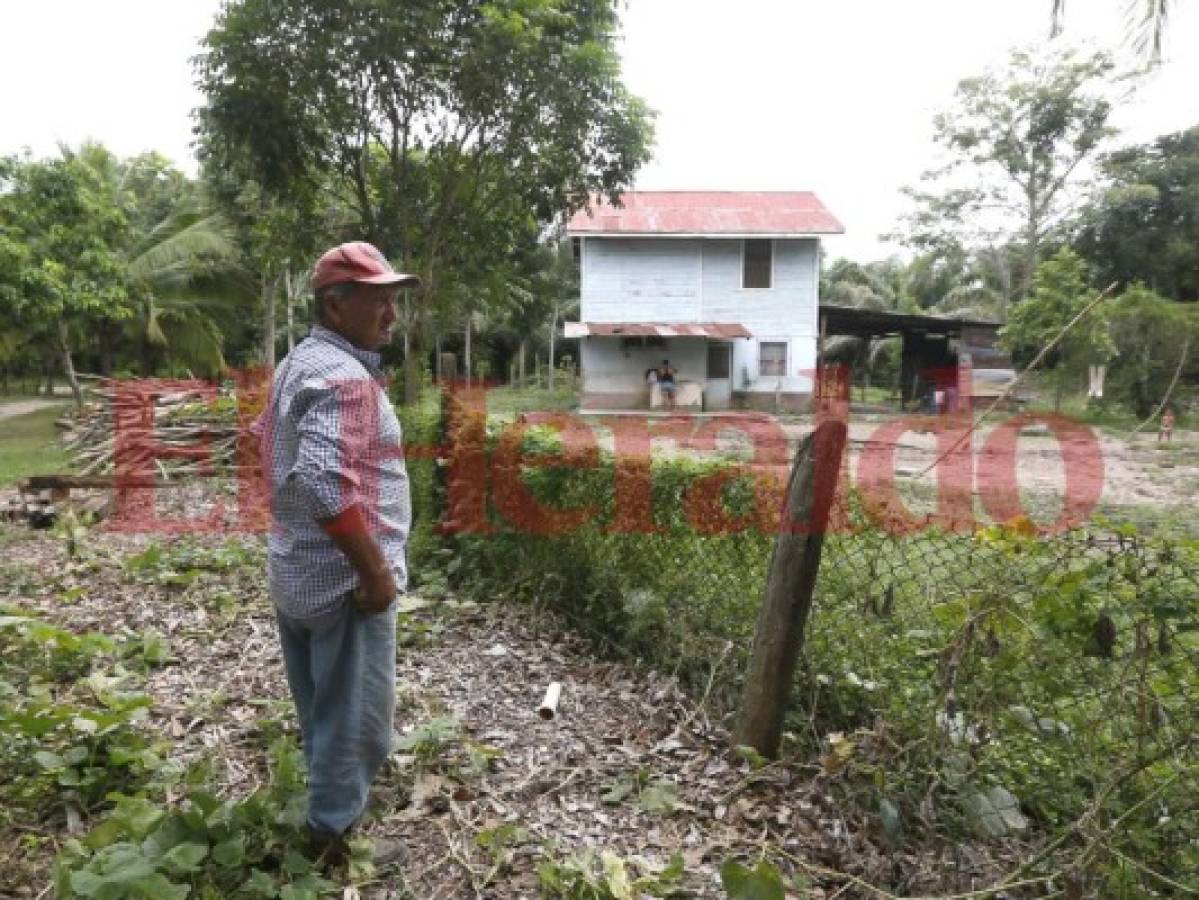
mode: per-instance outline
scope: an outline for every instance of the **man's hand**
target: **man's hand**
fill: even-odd
[[[386,611],[395,599],[397,590],[391,566],[385,558],[379,546],[369,532],[364,513],[360,506],[355,505],[333,518],[320,521],[320,526],[349,560],[358,577],[358,585],[353,592],[353,599],[357,608],[365,614],[375,614]]]
[[[359,574],[359,583],[353,593],[353,599],[359,611],[369,615],[385,612],[396,599],[397,589],[392,572],[389,568],[384,568],[382,571],[368,575]]]

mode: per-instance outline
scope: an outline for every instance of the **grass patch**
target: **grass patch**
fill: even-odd
[[[552,391],[544,388],[526,387],[515,388],[506,386],[492,389],[487,393],[487,410],[489,415],[507,418],[527,412],[542,411],[568,411],[578,407],[578,395],[573,386],[558,388]]]
[[[899,398],[898,394],[893,387],[876,385],[865,386],[855,383],[850,390],[850,402],[855,403],[863,403],[879,405],[893,404],[898,406]]]
[[[67,404],[64,403],[26,414],[3,419],[0,425],[4,436],[0,444],[0,486],[7,486],[24,477],[34,474],[44,474],[64,470],[69,464],[69,455],[61,443],[55,422]]]

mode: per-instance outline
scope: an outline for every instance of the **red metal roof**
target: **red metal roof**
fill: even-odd
[[[590,210],[577,211],[568,224],[568,233],[574,235],[613,235],[634,234],[681,235],[803,235],[844,233],[844,228],[812,192],[676,192],[635,191],[622,194],[622,207],[613,207],[604,199],[597,199]]]
[[[743,325],[735,323],[675,324],[642,323],[564,323],[564,337],[571,338],[589,336],[659,336],[663,337],[686,336],[717,338],[745,338],[752,337],[752,333]]]

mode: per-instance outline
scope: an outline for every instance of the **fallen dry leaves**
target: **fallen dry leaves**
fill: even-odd
[[[589,646],[546,617],[498,603],[482,606],[451,601],[407,603],[401,615],[402,646],[397,661],[397,728],[402,738],[433,719],[451,722],[450,735],[397,753],[379,777],[363,831],[373,836],[403,838],[411,850],[405,873],[348,888],[345,897],[514,898],[538,896],[537,865],[592,847],[660,868],[681,853],[691,897],[724,897],[717,870],[730,856],[752,861],[764,853],[787,870],[812,878],[808,896],[870,896],[861,886],[827,871],[922,891],[978,888],[1004,866],[968,848],[936,860],[890,852],[875,826],[838,808],[826,786],[844,761],[844,737],[834,739],[824,759],[788,760],[756,769],[729,751],[729,734],[665,677],[600,659]],[[241,797],[265,782],[268,731],[294,726],[262,570],[254,565],[207,573],[183,587],[135,579],[121,567],[124,558],[147,547],[152,538],[94,531],[81,558],[72,560],[55,536],[4,526],[7,582],[0,599],[38,612],[73,631],[98,630],[118,637],[152,628],[168,639],[173,660],[147,673],[144,689],[155,700],[148,727],[169,742],[171,759],[186,764],[207,758],[220,794]],[[54,851],[71,823],[58,811],[48,810],[44,821],[29,827],[45,838],[34,848],[0,850],[0,870],[18,875],[12,896],[43,895]],[[563,684],[555,718],[539,718],[537,709],[550,682]],[[182,490],[171,495],[196,514],[203,501]],[[187,538],[216,547],[225,536]]]

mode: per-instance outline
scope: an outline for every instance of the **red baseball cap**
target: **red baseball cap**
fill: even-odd
[[[357,241],[344,243],[325,252],[316,263],[312,278],[312,287],[316,290],[338,283],[351,282],[380,285],[420,286],[420,280],[418,276],[396,272],[380,251],[370,243]]]

